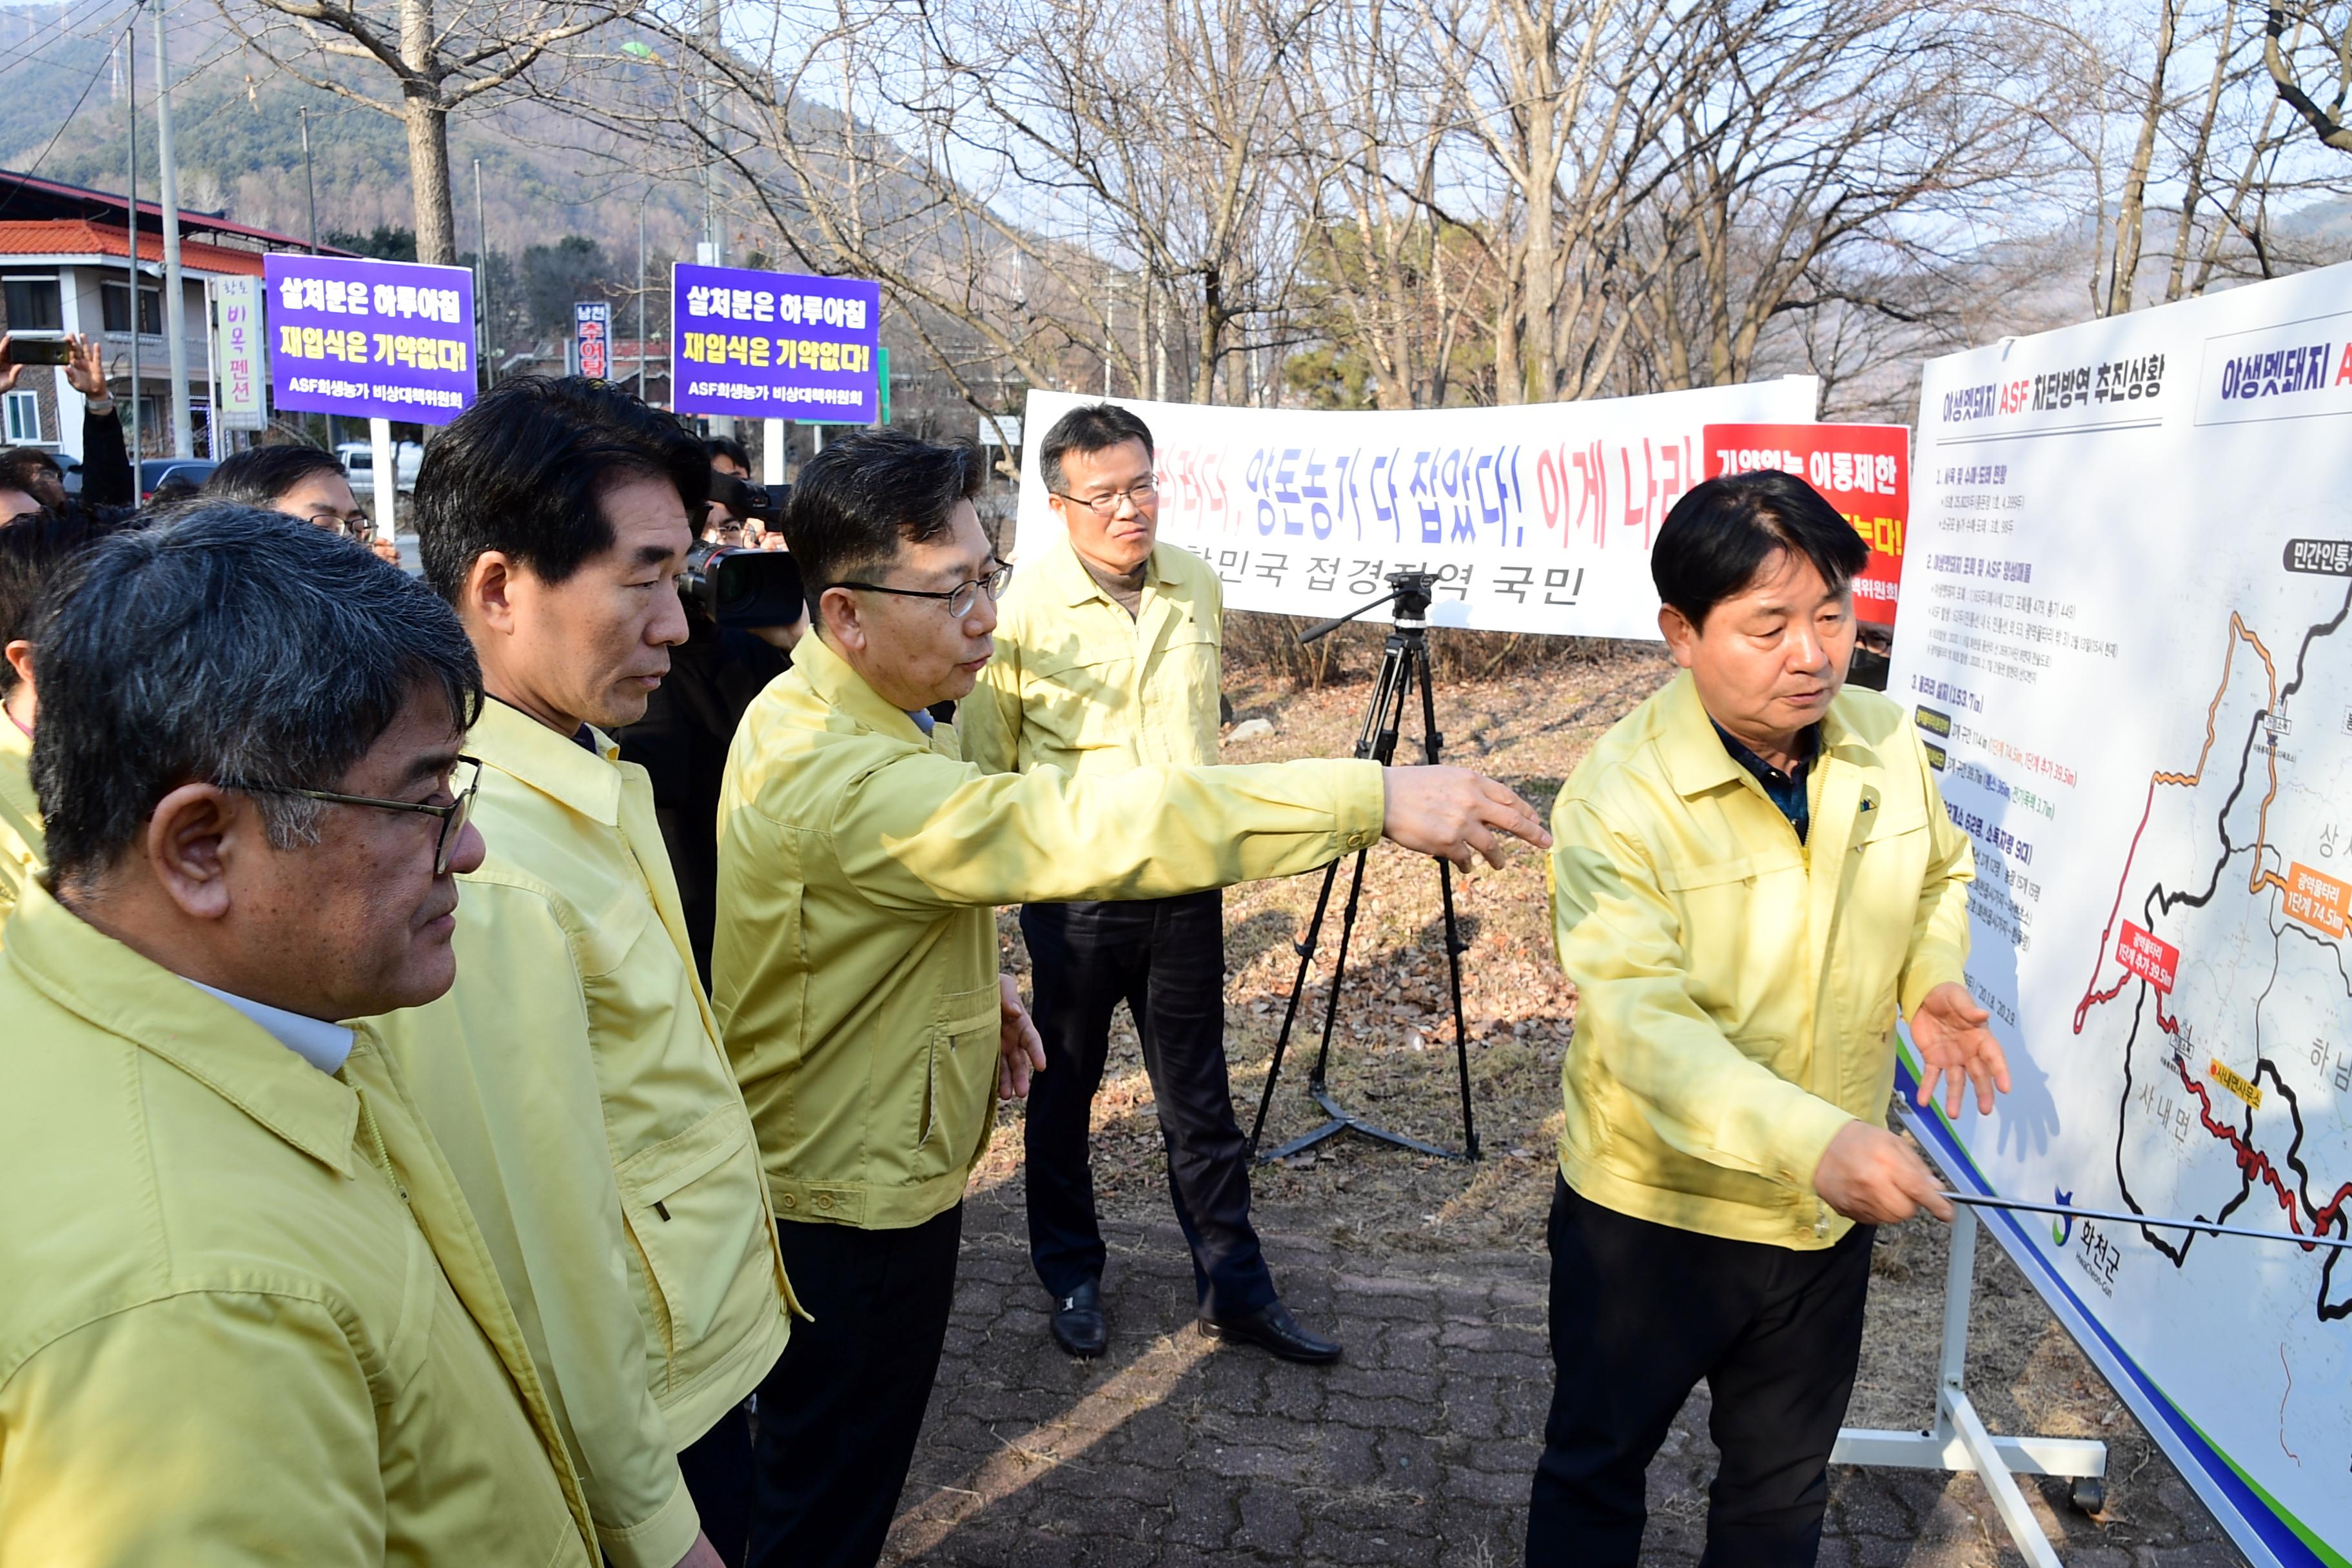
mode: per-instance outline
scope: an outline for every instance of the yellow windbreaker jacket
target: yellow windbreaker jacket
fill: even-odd
[[[324,1074],[235,1010],[62,910],[36,882],[9,923],[0,970],[0,1563],[75,1565],[311,1563],[589,1568],[596,1555],[587,1515],[547,1400],[484,1243],[394,1065],[364,1023],[341,1071]]]
[[[618,1568],[669,1568],[691,1545],[699,1524],[674,1456],[755,1388],[786,1344],[792,1307],[748,1116],[698,979],[646,775],[599,734],[597,754],[495,700],[486,704],[467,745],[485,763],[474,816],[488,847],[485,865],[463,879],[457,930],[457,983],[441,1001],[378,1021],[479,1219],[578,1465],[604,1552]]]
[[[722,790],[715,977],[719,1016],[755,1121],[779,1217],[886,1229],[916,1226],[956,1205],[990,1133],[999,1053],[999,953],[992,906],[1012,902],[1162,897],[1307,870],[1374,841],[1381,832],[1384,786],[1376,763],[1321,761],[1208,770],[1140,767],[1116,778],[1075,780],[1056,768],[994,775],[960,760],[953,728],[940,724],[929,738],[814,636],[748,710],[731,747]]]
[[[42,819],[29,777],[30,738],[5,714],[0,714],[0,922],[4,922],[20,898],[25,888],[45,867],[45,836]]]
[[[1923,749],[1897,704],[1851,687],[1832,701],[1808,779],[1811,826],[1805,844],[1753,776],[1727,752],[1685,672],[1618,722],[1568,780],[1555,806],[1550,871],[1557,953],[1579,992],[1574,1038],[1561,1074],[1566,1116],[1559,1153],[1563,1178],[1585,1198],[1639,1218],[1725,1237],[1808,1249],[1829,1247],[1851,1226],[1813,1194],[1811,1177],[1832,1135],[1854,1117],[1883,1126],[1894,1073],[1893,1025],[1939,983],[1962,981],[1968,949],[1966,884],[1974,877],[1970,843],[1947,816]]]
[[[956,716],[965,758],[995,773],[1053,765],[1077,778],[1114,775],[1141,764],[1208,765],[1219,761],[1222,585],[1205,562],[1173,544],[1156,544],[1138,615],[1129,616],[1088,574],[1065,538],[1043,548],[1034,570],[1014,580],[1002,606],[995,656]]]

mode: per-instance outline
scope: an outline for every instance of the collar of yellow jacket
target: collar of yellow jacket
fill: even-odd
[[[349,1086],[309,1064],[243,1015],[67,910],[37,881],[28,884],[8,928],[4,961],[60,1007],[172,1064],[214,1090],[275,1134],[343,1176],[351,1175],[358,1100]]]
[[[1115,604],[1108,592],[1090,574],[1065,533],[1046,550],[1037,566],[1045,587],[1050,590],[1056,600],[1073,607],[1098,598],[1107,604]],[[1162,554],[1172,547],[1156,541],[1148,561],[1144,585],[1165,592],[1175,578]]]
[[[1689,799],[1744,778],[1745,771],[1723,744],[1698,694],[1689,670],[1681,671],[1660,696],[1659,748],[1674,787],[1680,795]],[[1821,722],[1822,733],[1817,760],[1832,757],[1866,765],[1872,759],[1871,749],[1850,730],[1841,715],[1842,691]]]
[[[592,728],[589,731],[598,748],[593,756],[577,741],[562,736],[521,710],[495,699],[489,699],[467,739],[469,752],[482,761],[574,811],[609,827],[618,825],[623,786],[621,771],[613,764],[619,749],[606,734]]]
[[[31,738],[7,713],[0,712],[0,753],[28,758],[31,746]]]
[[[908,714],[877,694],[853,667],[816,634],[803,637],[793,650],[793,668],[829,708],[845,714],[870,730],[928,750],[932,743]]]

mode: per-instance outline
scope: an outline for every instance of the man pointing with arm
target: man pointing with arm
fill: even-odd
[[[969,694],[991,656],[996,597],[1006,577],[971,504],[983,474],[979,454],[885,431],[832,445],[803,468],[783,529],[807,581],[815,633],[746,714],[730,753],[721,804],[715,1001],[765,1158],[785,1263],[813,1315],[761,1389],[754,1564],[866,1564],[877,1560],[911,1456],[951,1306],[963,1191],[990,1132],[992,1090],[1020,1094],[1043,1052],[999,965],[992,907],[1008,902],[1162,897],[1313,868],[1382,837],[1457,862],[1499,858],[1502,836],[1549,842],[1528,806],[1505,787],[1464,770],[1318,761],[1246,768],[1141,767],[1115,778],[1076,780],[1055,768],[995,775],[960,760],[956,733],[924,710]]]
[[[1953,1114],[1969,1082],[1985,1111],[2010,1082],[2001,1052],[1963,984],[1971,847],[1945,815],[1924,751],[1898,707],[1874,693],[1840,691],[1855,637],[1849,585],[1867,556],[1858,535],[1801,479],[1773,471],[1706,480],[1675,504],[1653,550],[1662,630],[1683,674],[1617,724],[1567,782],[1554,812],[1553,902],[1559,958],[1579,992],[1575,1037],[1562,1070],[1565,1115],[1551,1221],[1551,1333],[1558,1379],[1531,1501],[1527,1556],[1530,1568],[1633,1568],[1645,1522],[1644,1470],[1692,1387],[1706,1379],[1721,1467],[1710,1492],[1706,1562],[1793,1568],[1814,1562],[1826,1498],[1826,1464],[1856,1373],[1874,1225],[1950,1211],[1919,1156],[1885,1127],[1899,1005],[1924,1061],[1922,1103],[1942,1078]]]

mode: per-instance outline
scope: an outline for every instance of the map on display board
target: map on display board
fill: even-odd
[[[2281,1239],[2253,1241],[2066,1216],[1990,1215],[1990,1227],[2256,1563],[2343,1564],[2352,1551],[2352,1258],[2292,1237],[2347,1234],[2352,1161],[2352,268],[2338,268],[2008,342],[1930,363],[1924,376],[1901,637],[1889,687],[1924,732],[1950,814],[1976,843],[1969,981],[2011,1057],[2016,1089],[1992,1113],[1927,1123],[1928,1139],[1954,1178],[2016,1200],[2253,1226]]]
[[[1307,411],[1109,400],[1135,412],[1154,434],[1160,537],[1199,553],[1220,575],[1227,608],[1324,617],[1343,615],[1386,592],[1384,574],[1413,568],[1436,574],[1432,624],[1494,630],[1655,639],[1658,600],[1648,571],[1651,542],[1675,500],[1706,477],[1711,427],[1802,424],[1815,416],[1818,380],[1798,375],[1755,384],[1578,403],[1416,411]],[[1027,395],[1016,557],[1062,530],[1038,470],[1038,445],[1068,409],[1106,399],[1034,390]]]

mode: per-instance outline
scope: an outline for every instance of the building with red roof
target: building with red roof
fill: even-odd
[[[0,329],[22,339],[88,333],[102,344],[115,395],[128,404],[134,324],[131,232],[132,205],[121,195],[0,170]],[[234,222],[223,213],[181,208],[179,217],[189,386],[182,389],[193,415],[198,454],[226,455],[231,442],[212,427],[211,285],[219,279],[261,277],[268,251],[310,249],[304,239]],[[165,332],[161,207],[151,200],[137,203],[138,416],[146,456],[169,455],[171,426],[169,354]],[[9,445],[35,445],[79,458],[83,401],[56,367],[26,366],[0,405],[0,433]]]

